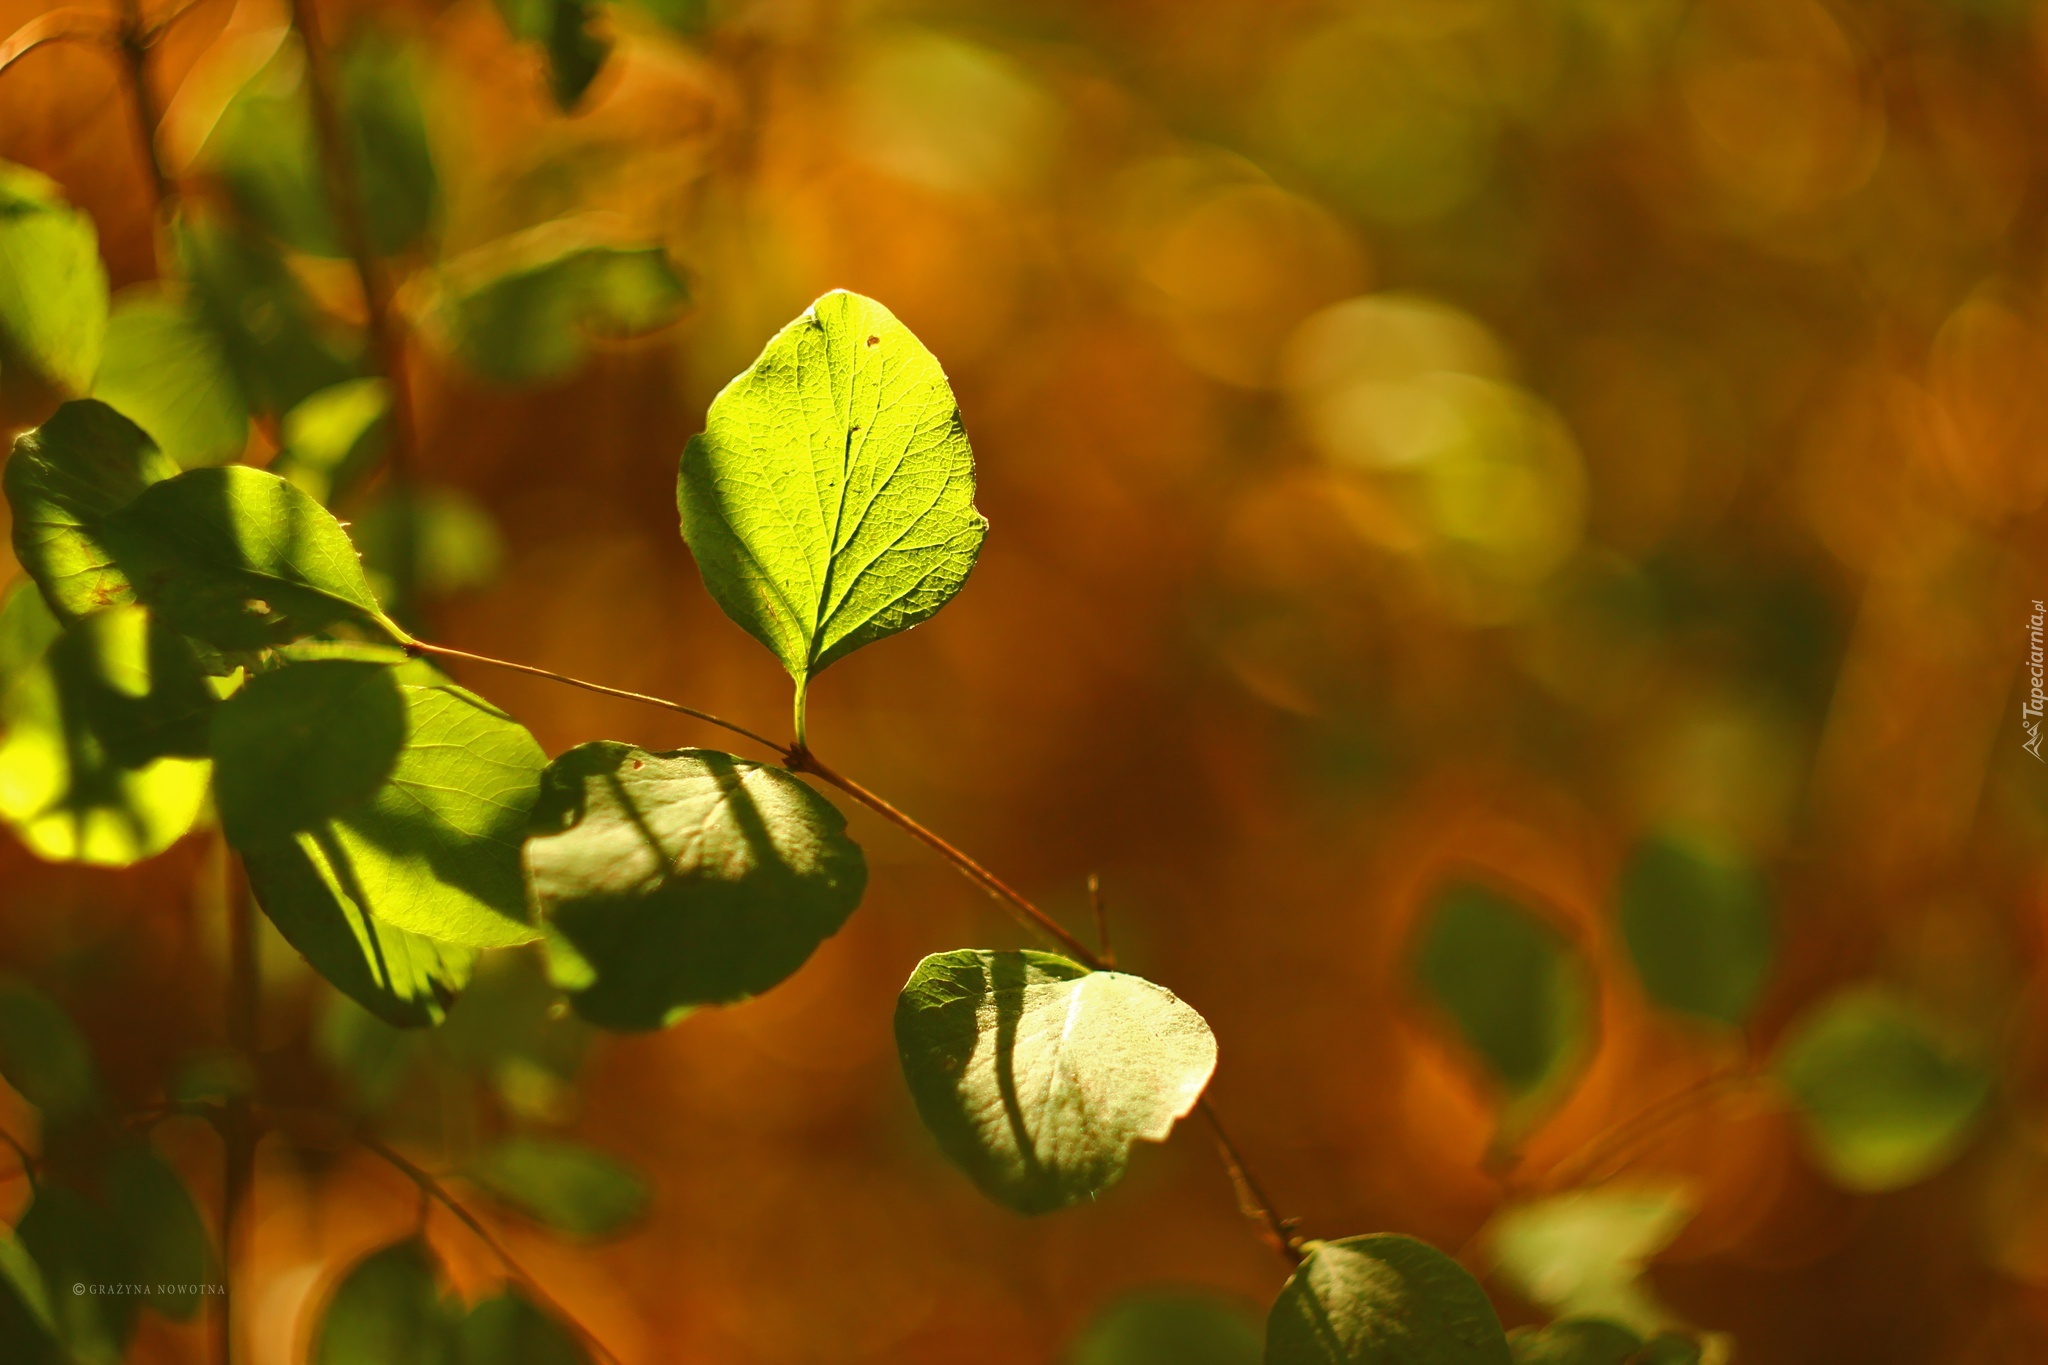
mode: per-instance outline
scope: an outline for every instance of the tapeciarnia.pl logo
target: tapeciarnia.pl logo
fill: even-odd
[[[2038,761],[2044,761],[2042,751],[2042,721],[2044,706],[2048,706],[2048,694],[2044,694],[2044,618],[2048,618],[2048,610],[2041,599],[2033,600],[2033,613],[2030,618],[2028,668],[2030,676],[2029,696],[2023,701],[2022,722],[2027,738],[2023,746]]]

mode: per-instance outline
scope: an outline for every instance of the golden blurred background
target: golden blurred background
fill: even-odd
[[[989,540],[966,591],[932,624],[836,666],[811,689],[813,744],[1086,933],[1086,877],[1099,873],[1121,962],[1171,985],[1214,1024],[1223,1052],[1212,1095],[1275,1201],[1312,1237],[1404,1230],[1451,1250],[1636,1113],[1767,1048],[1804,1005],[1843,980],[1883,979],[2001,1062],[2000,1105],[1958,1160],[1928,1182],[1877,1198],[1844,1193],[1816,1171],[1785,1108],[1753,1093],[1693,1106],[1618,1153],[1618,1178],[1682,1181],[1696,1212],[1651,1274],[1664,1300],[1759,1365],[2048,1360],[2048,1009],[2037,983],[2048,849],[2048,776],[2021,747],[2028,614],[2047,590],[2048,8],[2022,0],[730,0],[688,41],[619,9],[612,58],[573,117],[549,105],[538,61],[484,0],[324,6],[330,33],[374,23],[430,50],[420,87],[444,194],[443,258],[578,203],[663,241],[694,295],[678,326],[592,350],[571,377],[526,391],[494,387],[414,338],[423,479],[468,493],[494,523],[495,570],[424,609],[431,639],[681,700],[781,734],[787,680],[711,602],[676,531],[675,461],[714,392],[817,294],[845,286],[886,302],[947,366],[975,444]],[[893,1056],[893,996],[925,952],[1022,942],[982,895],[886,824],[850,811],[874,874],[859,914],[789,983],[652,1035],[591,1040],[580,1079],[441,1077],[394,1120],[420,1160],[452,1163],[477,1139],[477,1085],[631,1160],[654,1179],[653,1212],[632,1236],[583,1247],[498,1218],[507,1245],[630,1363],[1055,1362],[1100,1306],[1141,1285],[1207,1286],[1263,1312],[1285,1269],[1250,1233],[1199,1130],[1147,1151],[1100,1205],[1026,1221],[985,1204],[918,1127]],[[48,865],[0,835],[0,959],[57,986],[124,1096],[144,1100],[222,1040],[218,853],[204,834],[119,873]],[[1520,889],[1592,962],[1599,1012],[1583,1078],[1503,1155],[1487,1084],[1421,1006],[1403,954],[1418,905],[1457,869]],[[1674,827],[1708,836],[1764,877],[1776,912],[1776,964],[1747,1033],[1706,1029],[1649,1007],[1617,938],[1615,883],[1637,838]],[[348,1258],[415,1225],[415,1193],[367,1156],[329,1158],[268,1141],[244,1291],[256,1360],[295,1360],[310,1312]],[[145,174],[113,61],[75,44],[36,52],[0,76],[0,155],[46,172],[94,216],[116,288],[157,274]],[[165,157],[183,175],[282,8],[265,0],[202,0],[160,50]],[[314,1104],[333,1100],[331,993],[274,937],[264,953],[266,1083]],[[588,738],[717,745],[701,725],[530,679],[456,670],[557,751]],[[429,1234],[472,1294],[498,1271],[463,1229],[436,1213]],[[219,1184],[211,1137],[179,1120],[161,1134],[198,1190]],[[201,1331],[150,1321],[134,1359],[198,1361]],[[307,283],[346,312],[346,277],[306,266]],[[1539,1314],[1495,1284],[1510,1324]],[[5,0],[7,31],[45,7]],[[10,429],[48,413],[16,395]]]

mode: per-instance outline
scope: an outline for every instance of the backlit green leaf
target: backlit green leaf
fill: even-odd
[[[1638,844],[1621,876],[1619,918],[1629,950],[1652,998],[1668,1008],[1731,1024],[1741,1024],[1752,1007],[1769,971],[1772,954],[1772,924],[1767,888],[1738,858],[1692,841],[1655,837]]]
[[[101,364],[91,386],[92,396],[108,404],[149,433],[166,457],[185,468],[214,464],[239,456],[248,440],[248,409],[220,338],[193,301],[152,285],[125,292],[110,317]]]
[[[1122,1177],[1134,1141],[1159,1142],[1195,1106],[1215,1067],[1216,1041],[1201,1016],[1166,989],[1139,977],[1095,971],[1048,953],[963,950],[925,957],[900,994],[894,1021],[899,1057],[919,1114],[944,1151],[991,1199],[1023,1214],[1045,1213],[1097,1195]]]
[[[1413,961],[1420,982],[1509,1099],[1503,1126],[1513,1129],[1545,1103],[1581,1060],[1591,1005],[1582,965],[1560,934],[1500,894],[1476,883],[1457,882],[1440,889],[1425,912]]]
[[[442,345],[483,378],[515,386],[562,378],[583,362],[591,337],[623,337],[649,332],[674,320],[687,300],[688,290],[659,245],[610,241],[606,224],[586,217],[548,222],[477,249],[441,267],[427,321]]]
[[[1265,1365],[1511,1365],[1510,1350],[1494,1309],[1476,1281],[1452,1259],[1411,1237],[1383,1234],[1318,1244],[1291,1276],[1268,1315]]]
[[[1488,1235],[1503,1276],[1528,1300],[1556,1314],[1604,1318],[1644,1335],[1674,1321],[1674,1315],[1656,1300],[1645,1277],[1646,1264],[1676,1238],[1694,1214],[1693,1200],[1676,1186],[1609,1185],[1567,1193],[1508,1207],[1496,1216]]]
[[[768,989],[796,970],[857,906],[866,882],[865,860],[834,807],[782,769],[707,749],[658,754],[608,740],[572,748],[550,764],[524,855],[535,902],[552,927],[595,976],[572,997],[582,1016],[609,1029],[657,1028],[691,1006],[732,1001]]]
[[[1519,1329],[1508,1336],[1515,1365],[1632,1365],[1643,1340],[1635,1333],[1615,1323],[1595,1318],[1574,1318],[1557,1321],[1545,1327]]]
[[[590,1355],[565,1326],[541,1309],[515,1287],[509,1287],[498,1296],[477,1303],[460,1326],[459,1365],[589,1365]]]
[[[1986,1071],[1941,1037],[1920,1012],[1881,987],[1844,989],[1795,1021],[1774,1062],[1775,1073],[1797,1101],[1817,1160],[1827,1173],[1847,1188],[1874,1193],[1912,1184],[1938,1171],[1961,1150],[1990,1098],[1992,1082]]]
[[[135,683],[132,633],[89,617],[61,630],[32,584],[18,584],[0,613],[0,814],[30,849],[46,859],[121,866],[158,854],[190,829],[202,810],[211,766],[203,760],[167,756],[131,767],[113,749],[142,753],[182,747],[192,737],[173,692],[95,698],[99,684],[82,694],[60,685],[59,660],[65,676],[98,678],[117,694]],[[108,725],[112,748],[95,725]]]
[[[310,395],[285,414],[280,425],[284,446],[272,468],[322,503],[331,502],[368,474],[383,457],[390,404],[389,382],[383,378],[371,377],[344,381]]]
[[[0,363],[21,363],[48,382],[79,395],[87,391],[99,362],[108,309],[108,286],[91,217],[69,205],[53,181],[22,166],[0,160]]]
[[[216,801],[229,837],[240,846],[307,830],[372,795],[390,777],[408,737],[407,704],[393,669],[379,664],[336,660],[301,664],[258,675],[223,705],[212,729],[212,752],[217,762]]]
[[[366,581],[357,552],[339,523],[318,503],[277,475],[240,465],[190,471],[150,487],[107,520],[104,535],[138,594],[177,628],[221,649],[251,649],[278,644],[346,622],[399,642],[409,638],[382,613]]]
[[[616,1233],[644,1215],[651,1195],[645,1180],[633,1169],[609,1155],[579,1143],[517,1135],[499,1142],[481,1153],[464,1169],[467,1177],[505,1203],[558,1230],[584,1238]]]
[[[40,1269],[13,1229],[0,1229],[0,1347],[7,1351],[6,1359],[28,1365],[38,1365],[54,1356],[56,1327],[48,1291]]]
[[[453,488],[416,486],[387,492],[362,510],[352,528],[366,567],[381,592],[384,584],[408,580],[418,592],[445,595],[487,586],[495,576],[504,554],[503,540],[488,511],[468,494]],[[409,552],[412,562],[401,578],[402,558]]]
[[[456,1325],[443,1302],[438,1265],[424,1243],[412,1239],[381,1248],[350,1268],[322,1310],[311,1353],[312,1365],[455,1365]]]
[[[66,620],[132,599],[130,581],[106,544],[105,527],[110,518],[149,486],[177,474],[177,466],[158,451],[142,429],[106,405],[91,399],[65,403],[40,427],[17,436],[2,482],[13,514],[12,538],[16,557],[41,588],[52,607]]]
[[[97,1070],[89,1047],[62,1007],[28,982],[11,977],[0,977],[0,1074],[17,1093],[41,1110],[47,1124],[61,1128],[93,1113],[103,1106]]]
[[[336,660],[302,663],[256,680],[227,705],[217,729],[216,752],[227,832],[250,857],[251,880],[266,911],[322,972],[373,1010],[380,1010],[295,936],[334,919],[325,903],[336,900],[351,925],[365,912],[381,926],[438,941],[401,995],[418,999],[423,981],[451,979],[448,944],[477,949],[533,940],[518,852],[540,783],[545,757],[523,727],[476,696],[446,683],[398,682],[402,741],[393,762],[390,690],[395,674],[375,679],[376,665]],[[362,939],[363,953],[378,957],[380,936]],[[392,972],[393,986],[405,987],[409,974]],[[457,954],[466,977],[469,957]]]
[[[859,295],[835,290],[776,335],[749,369],[727,385],[710,406],[706,431],[690,440],[682,458],[678,489],[683,531],[713,596],[729,616],[776,654],[798,685],[798,730],[802,736],[802,696],[809,679],[851,651],[929,619],[959,590],[976,560],[988,523],[974,508],[974,466],[959,410],[938,360],[882,305]]]
[[[17,1235],[42,1271],[58,1339],[73,1365],[118,1365],[133,1331],[137,1303],[134,1295],[109,1291],[134,1282],[136,1269],[125,1238],[107,1212],[81,1194],[45,1178],[39,1185],[32,1203],[16,1228]],[[76,1285],[88,1287],[85,1293],[73,1292]]]
[[[192,1319],[205,1298],[199,1286],[215,1283],[216,1265],[207,1228],[181,1178],[151,1147],[139,1144],[116,1153],[108,1172],[108,1195],[115,1222],[128,1240],[137,1282],[150,1288],[149,1301],[158,1311],[179,1322]]]
[[[1256,1318],[1235,1302],[1218,1295],[1190,1291],[1156,1290],[1133,1294],[1108,1307],[1084,1332],[1067,1357],[1068,1365],[1261,1365],[1263,1347]]]

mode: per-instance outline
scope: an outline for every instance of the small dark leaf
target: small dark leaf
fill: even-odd
[[[476,1304],[460,1328],[459,1365],[589,1365],[590,1355],[570,1331],[515,1288],[508,1288],[504,1293]]]
[[[1097,1195],[1121,1178],[1135,1141],[1160,1142],[1196,1104],[1216,1065],[1216,1041],[1201,1016],[1163,987],[1131,975],[1089,969],[1049,953],[962,950],[924,958],[899,996],[894,1027],[903,1071],[921,1118],[945,1152],[992,1200],[1023,1214],[1045,1213]]]
[[[366,581],[357,552],[339,523],[319,504],[279,476],[244,466],[193,470],[154,485],[108,519],[104,535],[139,595],[176,627],[220,649],[254,649],[282,643],[346,622],[401,643],[409,638],[383,614]]]
[[[17,437],[2,481],[13,515],[12,539],[16,557],[36,582],[54,611],[66,620],[133,599],[129,578],[106,545],[105,528],[109,519],[151,485],[177,474],[177,466],[160,452],[141,428],[98,400],[78,400],[64,404],[42,426]]]
[[[314,1337],[311,1365],[456,1365],[457,1325],[442,1302],[438,1264],[420,1241],[407,1240],[376,1251],[349,1270],[324,1308]]]
[[[1933,1174],[1952,1159],[1968,1139],[1992,1094],[1992,1077],[1943,1037],[1917,1009],[1880,986],[1849,987],[1796,1019],[1773,1064],[1773,1070],[1798,1103],[1817,1159],[1830,1176],[1849,1189],[1875,1193],[1910,1185]]]
[[[42,1272],[58,1340],[74,1365],[119,1365],[134,1329],[136,1297],[119,1290],[134,1282],[135,1270],[125,1238],[106,1212],[82,1195],[45,1178],[15,1232]]]
[[[1134,1293],[1109,1306],[1084,1332],[1067,1357],[1068,1365],[1261,1365],[1263,1350],[1256,1318],[1234,1301],[1216,1295],[1190,1291],[1165,1290]]]
[[[1634,1332],[1611,1322],[1595,1318],[1578,1318],[1559,1320],[1543,1328],[1520,1328],[1508,1337],[1515,1365],[1632,1365],[1643,1342]]]
[[[1500,894],[1474,883],[1454,883],[1439,891],[1426,911],[1414,959],[1415,974],[1509,1098],[1507,1126],[1513,1127],[1542,1104],[1580,1061],[1591,1004],[1581,962],[1559,934]]]
[[[550,91],[558,108],[567,113],[574,109],[604,64],[611,47],[609,40],[590,30],[596,9],[584,0],[498,0],[498,7],[510,32],[518,39],[540,43],[546,56]]]
[[[564,377],[582,363],[592,336],[629,336],[654,330],[673,321],[688,298],[687,288],[659,245],[608,241],[606,225],[586,219],[566,219],[541,225],[477,249],[442,267],[427,320],[443,345],[480,376],[507,385],[526,385]]]
[[[124,1149],[113,1158],[107,1177],[108,1194],[116,1224],[129,1242],[137,1282],[150,1289],[149,1303],[165,1316],[181,1322],[193,1318],[204,1296],[200,1286],[213,1283],[216,1264],[207,1228],[181,1178],[151,1147],[141,1145]]]
[[[617,1232],[643,1216],[651,1196],[646,1182],[637,1172],[609,1155],[578,1143],[517,1135],[501,1141],[477,1156],[464,1171],[468,1178],[505,1203],[551,1227],[581,1237],[599,1237]]]
[[[1451,1258],[1409,1237],[1383,1234],[1318,1244],[1290,1278],[1268,1316],[1265,1365],[1511,1365],[1510,1350],[1494,1309],[1477,1282]]]
[[[1767,889],[1739,858],[1690,841],[1659,836],[1641,842],[1631,855],[1621,879],[1619,918],[1632,957],[1653,1000],[1671,1009],[1730,1024],[1740,1024],[1747,1016],[1769,972],[1772,954],[1772,925]]]
[[[58,1128],[94,1114],[103,1104],[96,1065],[86,1040],[57,1003],[22,979],[0,976],[0,1074],[22,1097],[41,1110],[47,1123]]]
[[[227,834],[239,846],[306,831],[371,795],[389,779],[407,739],[407,706],[392,667],[338,660],[298,664],[254,677],[221,707],[212,729],[212,751],[217,765],[216,798]]]
[[[706,749],[656,754],[617,742],[595,742],[569,750],[549,765],[524,857],[535,903],[560,937],[555,950],[571,949],[594,976],[573,997],[577,1010],[594,1023],[616,1029],[658,1028],[691,1006],[729,1002],[768,989],[798,969],[822,940],[838,930],[859,901],[866,881],[865,861],[836,808],[782,769]]]
[[[0,363],[22,364],[48,382],[78,395],[87,391],[99,362],[108,309],[108,285],[91,216],[68,205],[56,184],[43,175],[13,163],[0,161]]]

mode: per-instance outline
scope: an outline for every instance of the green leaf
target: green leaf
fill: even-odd
[[[0,976],[0,1074],[15,1091],[41,1111],[47,1124],[54,1128],[65,1127],[98,1112],[104,1105],[96,1067],[89,1046],[63,1009],[53,1000],[23,979]]]
[[[1842,1185],[1862,1192],[1879,1192],[1917,1183],[1946,1165],[1965,1145],[1992,1093],[1991,1075],[1940,1036],[1927,1017],[1882,987],[1860,986],[1841,991],[1795,1020],[1773,1063],[1775,1073],[1797,1102],[1820,1167]]]
[[[1515,1129],[1546,1103],[1582,1060],[1591,1002],[1582,964],[1559,933],[1492,889],[1472,883],[1456,881],[1438,891],[1427,910],[1413,962],[1417,978],[1509,1099],[1503,1127]]]
[[[23,364],[46,381],[78,395],[87,392],[99,363],[108,310],[108,285],[91,217],[67,204],[56,184],[43,175],[13,163],[0,161],[0,357]]]
[[[152,486],[107,519],[103,533],[139,595],[179,629],[223,650],[252,649],[278,644],[346,623],[403,643],[410,638],[383,614],[366,581],[358,554],[338,521],[315,501],[277,475],[241,465],[190,471]]]
[[[508,1287],[501,1295],[477,1303],[460,1326],[459,1365],[589,1365],[590,1357],[584,1347],[563,1325],[532,1302],[515,1287]]]
[[[1693,1215],[1694,1203],[1680,1186],[1609,1186],[1576,1191],[1509,1207],[1496,1216],[1488,1235],[1503,1276],[1528,1300],[1556,1314],[1604,1318],[1644,1335],[1674,1321],[1674,1315],[1656,1300],[1644,1277],[1647,1263],[1674,1240]]]
[[[216,799],[226,833],[239,846],[305,831],[373,795],[390,777],[407,740],[407,704],[392,668],[377,664],[337,660],[296,665],[256,676],[222,706],[212,729],[212,751],[217,764]]]
[[[1575,1318],[1560,1320],[1540,1329],[1522,1328],[1508,1335],[1515,1365],[1630,1365],[1644,1341],[1635,1333],[1613,1322],[1595,1318]]]
[[[560,1119],[573,1101],[572,1084],[588,1046],[593,1026],[562,1007],[561,993],[549,979],[540,953],[524,947],[487,952],[480,961],[474,978],[433,1038],[444,1060],[489,1079],[512,1114],[539,1119]]]
[[[1232,1299],[1194,1291],[1158,1290],[1132,1294],[1113,1304],[1090,1324],[1067,1357],[1068,1365],[1260,1365],[1263,1350],[1256,1320]]]
[[[487,509],[468,495],[454,488],[414,486],[387,491],[362,510],[352,529],[374,584],[410,581],[419,592],[440,596],[487,586],[497,574],[504,552],[502,538]],[[409,568],[403,561],[410,554]]]
[[[677,35],[690,38],[700,35],[711,23],[712,0],[619,0],[625,8],[643,13],[657,21]]]
[[[894,1028],[903,1071],[921,1117],[946,1154],[993,1200],[1023,1214],[1045,1213],[1099,1194],[1122,1177],[1134,1141],[1160,1142],[1196,1104],[1216,1065],[1216,1041],[1202,1017],[1162,986],[1128,974],[1090,970],[1050,953],[961,950],[925,957],[899,995]]]
[[[1705,1352],[1700,1341],[1676,1332],[1662,1332],[1651,1338],[1631,1361],[1629,1365],[1701,1365]],[[1726,1354],[1718,1355],[1716,1360],[1727,1359]]]
[[[292,248],[317,256],[340,257],[348,254],[330,212],[306,86],[303,52],[291,36],[229,101],[208,136],[200,156],[243,212]],[[374,31],[366,31],[340,55],[338,95],[343,121],[350,133],[371,246],[381,255],[395,254],[418,240],[430,226],[437,208],[438,184],[418,95],[421,78],[410,52]]]
[[[149,1301],[159,1312],[178,1322],[192,1319],[204,1298],[199,1286],[213,1283],[217,1265],[206,1225],[178,1173],[148,1145],[137,1145],[122,1150],[113,1158],[108,1175],[108,1194],[116,1224],[128,1238],[137,1283],[150,1288]]]
[[[583,0],[496,0],[502,17],[515,39],[540,43],[545,53],[550,91],[559,109],[568,113],[578,104],[603,65],[612,47],[609,40],[591,31],[589,25],[597,11]]]
[[[133,635],[90,617],[61,629],[33,585],[19,583],[0,616],[0,766],[0,813],[32,851],[45,859],[123,866],[160,853],[190,829],[202,811],[211,765],[201,760],[165,757],[135,767],[123,762],[94,728],[107,725],[112,744],[132,754],[182,747],[191,730],[178,722],[177,689],[146,687],[142,697],[78,695],[75,681],[82,675],[112,681],[106,690],[120,692],[135,686],[134,655],[121,643]]]
[[[309,396],[354,377],[361,339],[322,313],[274,246],[268,241],[186,207],[174,228],[175,247],[204,319],[220,336],[227,358],[252,412],[283,415]]]
[[[672,322],[688,298],[687,288],[659,245],[608,241],[612,233],[603,221],[581,216],[545,223],[479,248],[441,267],[425,320],[442,345],[479,376],[502,384],[528,385],[565,377],[583,362],[592,336],[623,337],[648,332]]]
[[[249,410],[220,338],[194,301],[151,285],[124,292],[110,317],[102,360],[91,387],[92,396],[108,404],[150,434],[165,456],[183,468],[214,464],[239,457],[247,442]]]
[[[312,1365],[454,1365],[456,1345],[455,1324],[443,1303],[437,1262],[422,1241],[407,1240],[381,1248],[353,1266],[325,1305],[316,1331],[311,1357]]]
[[[105,1291],[134,1282],[135,1268],[120,1230],[98,1205],[70,1189],[46,1179],[39,1184],[34,1200],[15,1232],[42,1272],[58,1339],[73,1365],[118,1365],[133,1331],[137,1303],[132,1295]],[[88,1287],[84,1294],[73,1292],[75,1284]]]
[[[463,1174],[498,1199],[552,1228],[581,1237],[599,1237],[619,1232],[645,1214],[651,1195],[645,1180],[629,1166],[602,1152],[579,1143],[516,1135],[491,1146],[471,1161]]]
[[[1772,957],[1772,917],[1766,888],[1741,860],[1698,843],[1655,836],[1636,845],[1621,878],[1619,918],[1629,950],[1651,998],[1670,1009],[1738,1026],[1747,1016],[1768,975]]]
[[[347,1088],[360,1111],[372,1114],[385,1109],[396,1099],[425,1054],[427,1034],[393,1025],[367,1010],[346,995],[338,994],[328,997],[314,1037],[320,1055],[347,1082]]]
[[[372,377],[345,381],[311,394],[285,414],[280,425],[284,446],[272,468],[324,504],[350,489],[376,466],[384,454],[390,404],[390,385],[384,378]]]
[[[78,619],[52,642],[47,658],[65,715],[84,727],[111,761],[126,768],[140,768],[162,757],[204,758],[217,697],[190,643],[140,606],[113,607]]]
[[[1477,1282],[1455,1261],[1423,1243],[1404,1236],[1381,1234],[1318,1244],[1285,1284],[1268,1317],[1265,1365],[1510,1365],[1510,1351],[1495,1311]]]
[[[78,400],[64,404],[42,426],[17,437],[2,482],[13,514],[12,538],[16,556],[58,614],[67,620],[133,598],[129,578],[106,545],[105,524],[149,486],[177,474],[177,466],[159,452],[142,429],[100,401]]]
[[[379,684],[365,670],[379,666],[338,660],[297,664],[257,679],[227,704],[215,731],[226,830],[243,852],[258,900],[279,928],[324,976],[381,1017],[402,1025],[429,1022],[473,967],[474,949],[533,940],[518,850],[540,783],[545,758],[525,729],[472,694],[448,684],[399,683],[403,744],[389,765],[388,681]],[[303,753],[304,780],[278,758]]]
[[[548,769],[524,856],[535,903],[559,936],[553,951],[573,950],[595,975],[572,997],[578,1012],[595,1024],[614,1029],[658,1028],[691,1006],[729,1002],[767,989],[793,973],[851,915],[866,885],[866,864],[836,808],[782,769],[707,749],[658,754],[608,740],[582,745],[559,756]]]
[[[959,410],[938,360],[885,307],[859,295],[837,290],[824,296],[771,340],[754,364],[719,393],[709,409],[706,431],[690,440],[682,458],[677,491],[683,531],[711,592],[726,613],[779,657],[798,686],[798,734],[802,737],[803,694],[810,678],[859,647],[913,626],[933,615],[958,591],[975,563],[988,523],[974,508],[974,466]]]

